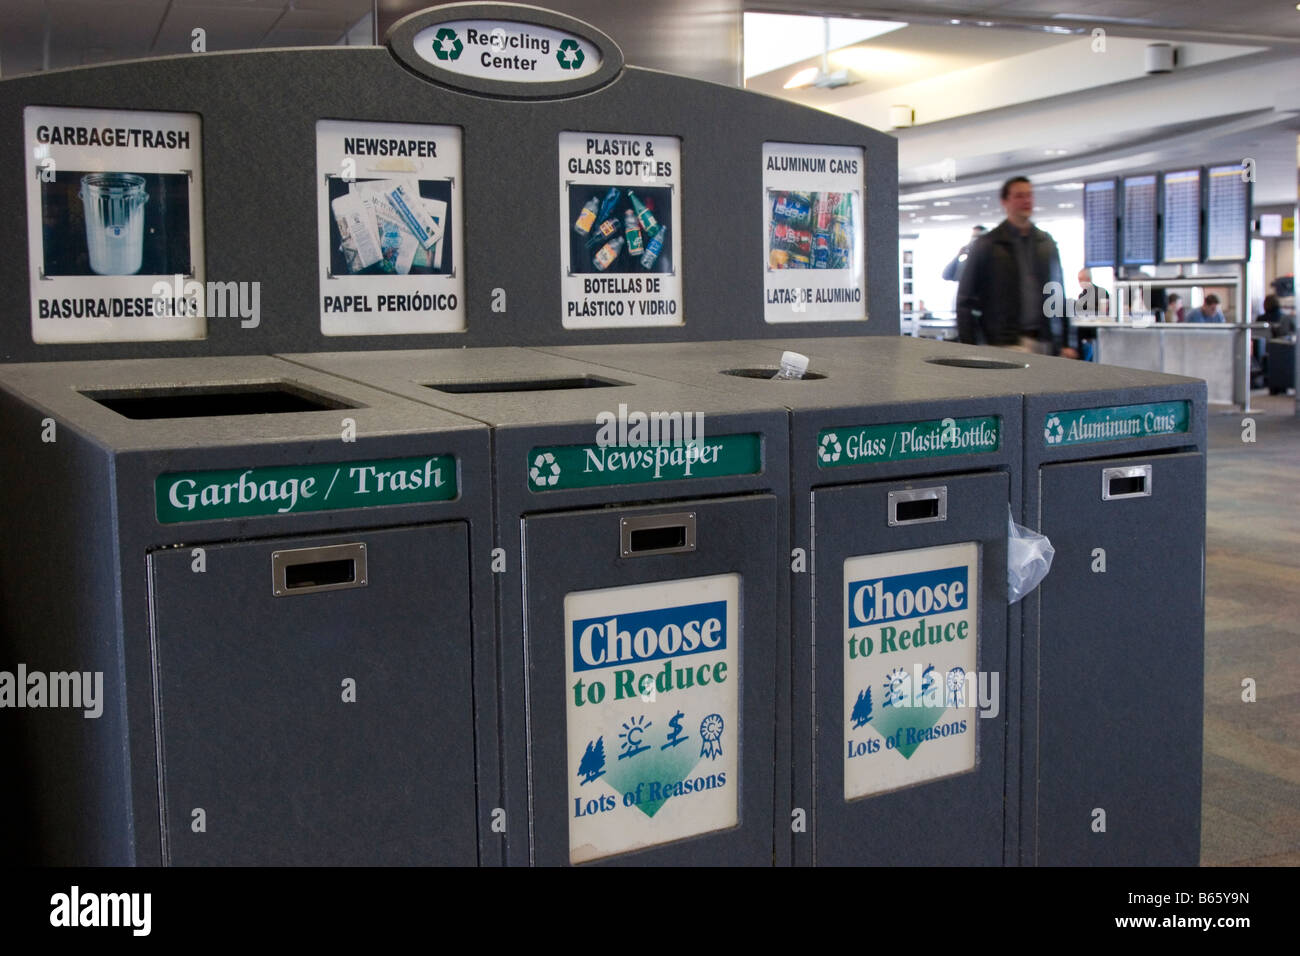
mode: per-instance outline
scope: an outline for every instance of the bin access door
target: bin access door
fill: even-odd
[[[474,729],[471,678],[470,580],[467,528],[460,522],[380,531],[212,545],[155,552],[149,556],[164,818],[164,862],[181,865],[476,864]]]
[[[1203,695],[1203,582],[1205,466],[1201,453],[1187,453],[1045,465],[1040,469],[1041,529],[1056,549],[1052,570],[1040,587],[1036,860],[1039,865],[1197,865],[1199,861]]]
[[[533,860],[538,866],[599,861],[662,865],[719,864],[771,866],[772,839],[776,636],[787,623],[776,619],[777,574],[787,573],[788,556],[779,553],[775,497],[761,496],[535,516],[525,518],[526,614]]]
[[[1007,625],[1006,578],[1007,477],[1003,472],[833,487],[814,491],[815,793],[812,817],[816,865],[999,865],[1003,856]]]

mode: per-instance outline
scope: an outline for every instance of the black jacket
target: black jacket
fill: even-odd
[[[961,342],[972,344],[1015,345],[1020,339],[1020,282],[1018,262],[1014,246],[1015,230],[1009,222],[1003,221],[999,226],[977,239],[971,246],[960,281],[957,300],[958,337]],[[1050,234],[1032,226],[1033,247],[1037,287],[1043,290],[1043,306],[1039,328],[1039,340],[1050,343],[1049,351],[1056,355],[1067,344],[1068,330],[1062,273],[1057,246]]]

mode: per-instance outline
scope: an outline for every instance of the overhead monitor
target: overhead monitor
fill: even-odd
[[[1123,177],[1123,214],[1121,220],[1121,262],[1125,265],[1148,265],[1156,263],[1157,249],[1157,176],[1153,173]]]
[[[1088,182],[1084,183],[1084,220],[1085,224],[1084,249],[1085,267],[1113,267],[1116,263],[1117,228],[1116,217],[1116,181],[1111,179]]]
[[[1205,188],[1206,227],[1205,261],[1243,261],[1248,259],[1251,203],[1251,186],[1248,170],[1239,163],[1208,167]]]
[[[1167,263],[1180,263],[1199,262],[1201,258],[1201,168],[1165,172],[1163,177],[1162,220],[1162,234],[1163,244],[1161,260]]]

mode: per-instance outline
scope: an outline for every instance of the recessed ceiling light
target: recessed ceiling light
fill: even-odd
[[[1075,208],[1075,203],[1057,203],[1058,208],[1069,209]]]
[[[901,204],[897,207],[900,211],[917,210],[925,208],[922,204]]]
[[[1050,148],[1044,150],[1044,153],[1049,156],[1060,156],[1067,155],[1069,151],[1065,149],[1054,149]]]
[[[943,207],[951,205],[951,201],[941,200],[935,200],[932,205],[938,207]]]
[[[964,219],[968,217],[966,215],[954,214],[939,214],[929,217],[934,221],[950,221]]]

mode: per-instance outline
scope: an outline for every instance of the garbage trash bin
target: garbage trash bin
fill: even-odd
[[[29,819],[20,827],[28,861],[60,865],[477,864],[490,810],[499,803],[491,591],[483,548],[490,536],[489,435],[481,424],[276,359],[245,356],[0,366],[0,432],[11,455],[0,476],[0,527],[11,546],[0,557],[5,671],[24,673],[32,688],[17,711]]]

